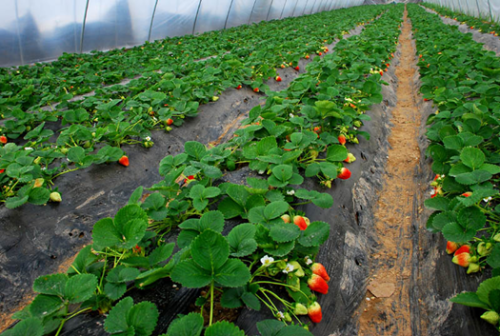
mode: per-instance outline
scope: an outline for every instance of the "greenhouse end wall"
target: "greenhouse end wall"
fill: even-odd
[[[341,8],[361,5],[364,0],[135,0],[4,0],[0,14],[0,66],[16,66],[57,59],[64,52],[75,53],[134,46],[163,38],[223,29],[267,20],[306,15]]]

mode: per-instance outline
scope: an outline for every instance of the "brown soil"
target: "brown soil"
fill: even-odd
[[[414,210],[414,201],[418,187],[415,179],[420,153],[417,140],[420,122],[420,116],[416,103],[417,95],[412,84],[416,73],[415,49],[412,43],[411,26],[405,9],[402,31],[399,39],[401,55],[400,62],[395,71],[398,81],[397,95],[398,101],[392,112],[392,127],[389,142],[391,147],[388,153],[384,186],[379,196],[375,218],[374,234],[378,243],[371,257],[371,274],[368,280],[368,289],[364,303],[360,307],[360,316],[359,335],[363,336],[388,335],[408,336],[412,335],[411,323],[410,284],[412,273],[412,264],[418,260],[412,260],[413,248],[412,214]]]
[[[218,291],[215,291],[214,296],[214,310],[213,319],[212,323],[223,321],[234,322],[238,317],[241,309],[235,309],[225,308],[220,305],[220,300],[222,293]],[[210,309],[210,300],[207,300],[204,306],[203,314],[205,327],[209,325]],[[190,307],[190,311],[198,313],[200,312],[200,307],[196,306],[193,303]],[[209,291],[208,287],[201,291],[200,295],[203,296],[207,295],[207,291]]]

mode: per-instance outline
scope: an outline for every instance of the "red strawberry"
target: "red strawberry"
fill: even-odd
[[[132,248],[134,254],[135,253],[137,254],[141,252],[141,248],[140,246],[136,244],[136,246]]]
[[[345,180],[350,178],[351,177],[351,173],[347,168],[343,167],[337,177],[338,178]]]
[[[299,66],[296,66],[294,69],[297,71],[299,71],[300,70]]]
[[[2,135],[1,137],[0,135],[0,143],[5,144],[9,141],[8,140],[6,136]]]
[[[319,52],[318,55],[321,56],[322,56],[322,52]]]
[[[386,67],[389,67],[391,65],[388,63],[386,63]]]
[[[454,256],[452,260],[452,262],[459,265],[460,266],[464,267],[468,267],[470,263],[471,256],[469,253],[465,252]]]
[[[354,109],[357,107],[353,104],[351,103],[350,103],[349,106]]]
[[[324,266],[320,263],[313,263],[311,267],[312,272],[317,275],[321,276],[325,281],[329,281],[330,279],[329,275],[328,275],[326,270]]]
[[[345,136],[341,134],[341,135],[338,136],[338,140],[341,145],[345,145],[346,141],[346,137]]]
[[[169,120],[168,118],[166,122],[167,124],[168,125],[172,125],[174,121],[172,120],[174,119],[169,118]]]
[[[188,182],[189,180],[193,180],[196,178],[192,175],[189,175],[188,177],[184,179],[184,183]]]
[[[316,133],[320,133],[321,131],[321,127],[319,126],[315,126],[317,127],[314,127],[313,131]]]
[[[5,169],[0,169],[0,174],[4,173],[5,171]]]
[[[282,80],[280,76],[276,76],[275,79],[277,82],[281,82]]]
[[[314,323],[318,323],[321,322],[322,318],[322,314],[321,307],[318,302],[315,302],[309,306],[308,309],[308,315],[310,318]]]
[[[285,223],[290,223],[290,216],[287,214],[282,215],[281,217]]]
[[[281,68],[284,68],[287,67],[283,64],[281,64]]]
[[[238,90],[240,90],[242,87],[242,85],[239,85],[235,88]]]
[[[129,166],[129,158],[125,155],[121,157],[118,162],[120,162],[118,163],[124,166],[127,167]]]
[[[259,92],[259,88],[257,87],[252,90],[257,93]]]
[[[309,59],[310,57],[311,56],[307,55],[306,54],[305,59]]]
[[[468,191],[470,192],[466,192],[461,195],[461,196],[466,197],[470,197],[472,194],[472,192]]]
[[[380,75],[383,76],[384,72],[382,71],[380,71]]]
[[[429,101],[429,99],[425,98],[424,97],[424,101]]]
[[[456,256],[463,253],[469,253],[470,251],[470,246],[468,245],[464,245],[462,246],[455,251],[454,255]]]
[[[424,57],[420,54],[419,57],[420,58]]]
[[[294,216],[293,220],[295,225],[297,225],[298,226],[300,230],[305,230],[307,228],[307,224],[304,218],[305,217],[299,216]]]
[[[458,244],[454,242],[448,241],[446,247],[446,252],[449,254],[451,254],[457,250],[459,246]]]
[[[311,290],[318,292],[322,294],[327,294],[328,292],[328,285],[324,279],[320,276],[315,274],[312,274],[310,278],[308,280],[308,285]]]

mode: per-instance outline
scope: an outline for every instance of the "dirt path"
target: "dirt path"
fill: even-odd
[[[412,43],[411,24],[405,11],[402,33],[399,38],[401,54],[400,63],[396,70],[396,75],[398,79],[397,104],[393,110],[391,122],[393,125],[389,139],[391,147],[389,151],[384,182],[375,214],[374,236],[376,243],[371,255],[370,275],[366,300],[360,307],[360,315],[359,336],[396,335],[400,336],[421,335],[412,326],[413,309],[410,298],[411,282],[413,262],[413,239],[412,214],[414,210],[415,197],[418,187],[415,180],[416,167],[420,159],[420,152],[417,140],[419,130],[420,116],[416,103],[417,94],[413,85],[416,72],[415,50]]]

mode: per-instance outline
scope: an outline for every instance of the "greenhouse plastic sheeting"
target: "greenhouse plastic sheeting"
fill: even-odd
[[[433,3],[442,6],[447,7],[455,11],[464,13],[466,14],[484,18],[488,20],[493,20],[497,21],[500,20],[500,0],[429,0],[425,2]]]
[[[37,62],[54,60],[65,52],[74,53],[134,46],[163,38],[223,29],[263,21],[310,14],[350,6],[361,5],[364,0],[104,0],[2,0],[0,6],[0,66],[22,65]],[[491,0],[496,13],[500,8],[500,0]],[[477,0],[432,0],[433,1],[468,1],[472,3]],[[482,4],[489,0],[478,0]]]

